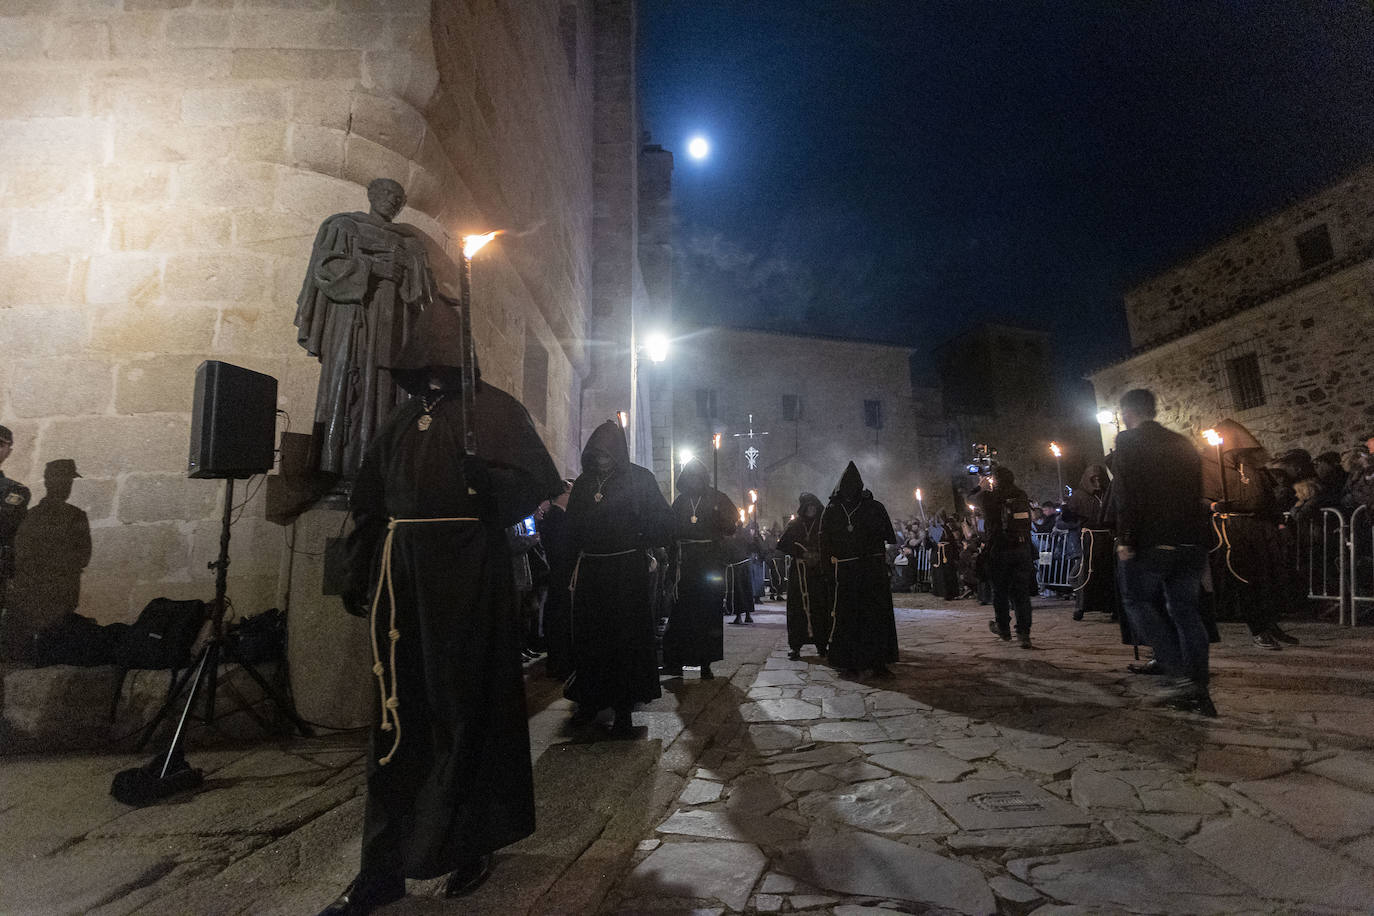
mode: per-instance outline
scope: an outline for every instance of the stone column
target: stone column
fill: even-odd
[[[347,512],[341,508],[315,507],[301,515],[293,525],[293,549],[287,559],[289,566],[288,659],[292,689],[297,710],[303,718],[328,726],[348,728],[369,724],[375,698],[371,671],[371,652],[366,621],[347,614],[339,597],[322,594],[325,549],[328,539],[341,536]]]

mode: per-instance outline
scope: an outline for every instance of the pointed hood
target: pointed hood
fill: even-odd
[[[678,489],[684,492],[697,493],[703,492],[709,488],[709,475],[706,467],[701,460],[694,458],[684,463],[678,475]]]
[[[423,312],[400,352],[387,366],[396,382],[411,395],[418,396],[429,390],[429,380],[432,374],[439,377],[441,390],[461,391],[461,370],[464,360],[461,315],[456,301],[445,297],[436,297],[434,302]],[[480,380],[480,367],[474,367],[475,377]]]
[[[616,470],[627,468],[630,464],[627,441],[623,429],[616,420],[607,420],[597,427],[590,436],[582,454],[582,466],[585,471],[594,465],[592,458],[595,452],[609,456]]]
[[[837,498],[846,501],[856,501],[861,498],[864,492],[863,480],[859,471],[854,462],[850,461],[842,475],[838,484],[831,496],[832,501]]]
[[[1263,451],[1263,447],[1253,434],[1241,424],[1233,419],[1228,418],[1218,423],[1215,428],[1223,438],[1222,450],[1231,466],[1236,466],[1236,459],[1232,457],[1239,452],[1251,453],[1255,450]],[[1260,464],[1268,462],[1267,452],[1262,459],[1257,457],[1250,459],[1252,463]]]
[[[799,518],[805,518],[805,510],[809,507],[816,507],[818,514],[823,511],[824,507],[821,501],[815,494],[808,492],[804,492],[800,494],[798,508],[796,514]]]

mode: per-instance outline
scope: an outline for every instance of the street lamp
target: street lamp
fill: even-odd
[[[713,435],[712,441],[713,445],[713,488],[718,489],[718,457],[722,439],[722,434],[718,432]]]
[[[1097,422],[1101,425],[1115,425],[1115,416],[1114,412],[1108,409],[1103,409],[1097,412],[1096,417]]]
[[[652,363],[662,363],[667,359],[669,347],[669,339],[663,333],[657,333],[647,336],[645,344],[645,354]]]
[[[1215,447],[1221,480],[1222,496],[1223,505],[1228,501],[1225,469],[1222,454],[1224,439],[1214,428],[1203,430],[1202,434],[1207,443]]]
[[[1062,454],[1062,450],[1057,442],[1050,442],[1050,449],[1056,460],[1056,465],[1059,489],[1059,497],[1062,498],[1064,492],[1064,488],[1062,474],[1062,465],[1061,460]]]
[[[684,465],[692,460],[695,456],[691,449],[687,448],[684,448],[679,451],[679,465]]]

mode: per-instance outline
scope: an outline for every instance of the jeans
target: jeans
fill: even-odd
[[[1012,607],[1015,612],[1015,630],[1020,635],[1029,635],[1032,622],[1032,609],[1030,595],[1035,581],[1034,554],[1032,545],[1019,545],[993,551],[989,556],[989,570],[992,586],[992,595],[994,611],[998,628],[1006,633],[1010,628]]]
[[[1199,610],[1199,598],[1206,555],[1202,547],[1187,545],[1158,545],[1140,551],[1132,558],[1118,563],[1120,591],[1129,623],[1137,637],[1152,647],[1158,664],[1170,675],[1189,678],[1201,685],[1207,685],[1209,666],[1209,641]]]

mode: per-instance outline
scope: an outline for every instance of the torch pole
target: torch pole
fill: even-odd
[[[476,416],[475,405],[475,375],[476,357],[472,331],[471,308],[471,258],[460,248],[460,282],[462,345],[461,390],[462,419],[464,431],[464,449],[467,456],[475,456],[477,452],[475,429]]]
[[[1219,468],[1221,481],[1222,499],[1223,504],[1228,503],[1227,487],[1225,469],[1222,453],[1222,444],[1219,442],[1216,446],[1217,457]]]

